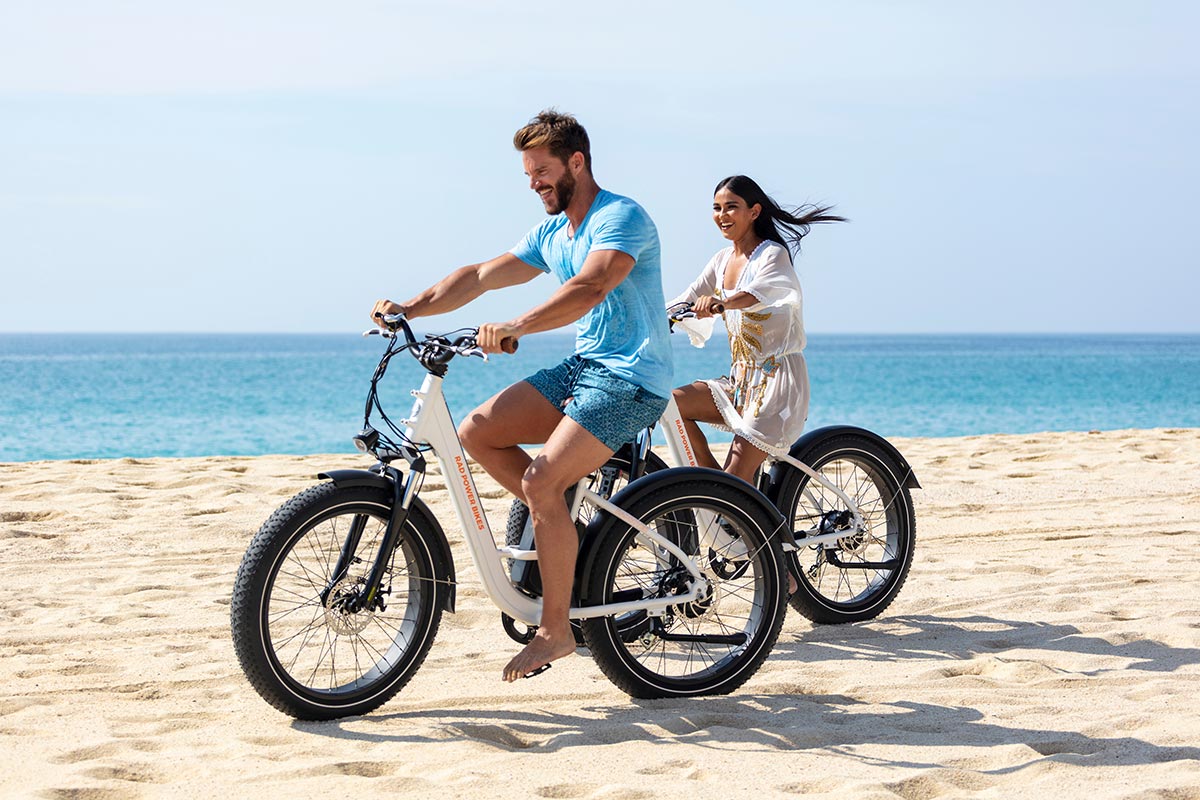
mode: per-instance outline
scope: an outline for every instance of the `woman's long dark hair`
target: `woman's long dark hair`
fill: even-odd
[[[783,208],[765,193],[755,181],[745,175],[734,175],[721,180],[714,190],[714,195],[723,188],[742,198],[751,209],[756,204],[761,205],[762,211],[754,221],[754,232],[761,239],[775,242],[787,248],[794,257],[799,252],[801,239],[809,233],[811,225],[820,223],[845,222],[846,218],[828,213],[833,207],[808,204],[789,210]]]

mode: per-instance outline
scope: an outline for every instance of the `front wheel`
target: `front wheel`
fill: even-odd
[[[305,490],[279,508],[264,524],[250,544],[237,575],[231,603],[233,643],[243,671],[254,688],[272,706],[299,719],[325,719],[364,714],[387,701],[407,682],[424,660],[441,621],[435,570],[427,542],[431,524],[421,506],[413,504],[376,596],[364,605],[360,591],[378,554],[391,512],[392,496],[386,489],[374,487],[338,487],[328,482]],[[347,541],[357,545],[341,575],[332,574]]]
[[[773,519],[753,498],[750,489],[689,476],[676,477],[664,472],[657,488],[641,494],[623,509],[688,554],[704,576],[706,587],[700,598],[670,606],[659,617],[639,612],[641,623],[631,627],[628,617],[601,617],[582,620],[582,632],[598,666],[614,684],[635,698],[655,698],[730,693],[757,672],[776,641],[785,613],[786,566]],[[685,594],[693,578],[675,556],[635,528],[606,514],[595,540],[599,542],[584,594],[586,606]]]
[[[850,434],[830,437],[805,454],[805,463],[855,502],[863,515],[864,529],[833,540],[806,546],[801,535],[834,531],[848,518],[846,503],[826,487],[799,470],[790,467],[772,500],[796,533],[796,550],[787,554],[799,585],[789,601],[795,609],[814,623],[835,624],[873,619],[883,612],[898,594],[909,572],[915,548],[915,517],[905,475],[884,448],[867,437]]]

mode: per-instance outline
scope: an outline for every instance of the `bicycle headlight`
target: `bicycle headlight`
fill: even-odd
[[[356,448],[361,452],[365,454],[369,454],[373,452],[378,444],[379,440],[379,435],[377,431],[368,426],[359,434],[355,436],[352,440]]]

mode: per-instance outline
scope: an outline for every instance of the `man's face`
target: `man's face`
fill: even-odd
[[[576,181],[567,164],[550,153],[549,148],[535,148],[522,152],[522,158],[525,174],[529,176],[531,189],[538,193],[548,214],[553,215],[560,213],[570,204],[576,185]]]

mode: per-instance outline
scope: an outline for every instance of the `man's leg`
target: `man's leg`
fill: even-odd
[[[536,635],[504,668],[503,679],[511,682],[552,661],[573,653],[576,645],[569,621],[569,613],[579,541],[575,526],[564,498],[564,492],[586,475],[602,466],[612,454],[612,450],[571,418],[564,416],[524,474],[523,493],[531,514],[543,588],[542,616]]]
[[[532,459],[519,445],[524,444],[539,444],[547,441],[564,418],[562,411],[556,407],[528,382],[521,381],[500,392],[467,415],[459,427],[459,436],[466,451],[486,472],[506,489],[526,502],[522,481]]]

